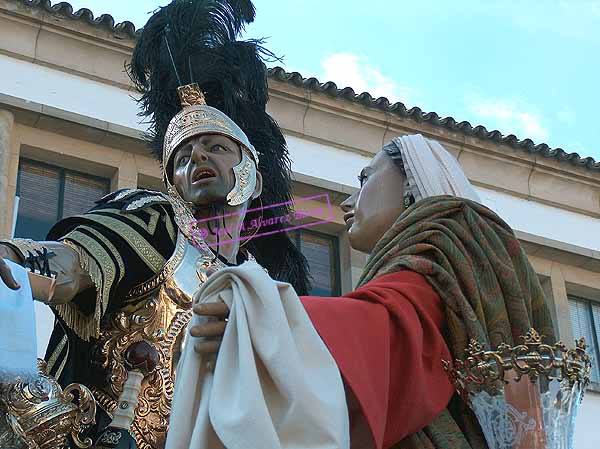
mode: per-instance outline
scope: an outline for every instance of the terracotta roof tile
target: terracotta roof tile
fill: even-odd
[[[127,21],[116,24],[114,18],[109,14],[103,14],[96,18],[91,10],[84,8],[74,11],[72,5],[67,2],[62,2],[52,5],[51,0],[14,0],[34,8],[40,8],[52,14],[60,15],[75,20],[83,21],[95,27],[100,27],[112,32],[119,32],[123,33],[134,40],[140,32],[140,30],[136,30],[135,25],[131,22]]]
[[[331,81],[321,83],[317,78],[303,78],[301,74],[297,72],[290,73],[279,67],[269,69],[269,76],[274,79],[285,82],[314,91],[363,105],[405,118],[409,118],[417,122],[427,123],[454,131],[460,131],[466,135],[507,145],[513,148],[522,150],[532,154],[567,162],[593,170],[600,171],[600,162],[595,161],[592,157],[582,157],[576,153],[568,153],[561,148],[552,148],[544,143],[536,144],[529,138],[521,140],[512,134],[504,135],[498,130],[490,131],[482,125],[473,126],[467,121],[458,122],[452,117],[440,117],[436,112],[425,112],[416,106],[408,110],[402,102],[391,104],[386,97],[374,98],[368,93],[356,94],[351,87],[340,89]]]
[[[454,131],[459,131],[469,136],[491,141],[533,154],[586,168],[595,171],[600,171],[600,162],[595,161],[592,157],[582,157],[576,153],[568,153],[561,148],[552,148],[544,143],[537,144],[528,138],[521,140],[512,134],[504,135],[498,130],[490,131],[482,125],[473,126],[467,121],[459,122],[452,117],[440,117],[436,112],[425,112],[416,106],[408,110],[402,102],[390,103],[386,97],[375,98],[366,92],[358,94],[350,87],[339,89],[335,83],[330,81],[322,83],[316,78],[304,78],[299,72],[286,72],[281,66],[269,69],[269,78],[303,88],[379,110],[404,118],[408,118],[420,123],[427,123]],[[128,21],[116,24],[113,17],[108,14],[103,14],[96,18],[89,9],[84,8],[74,12],[72,7],[67,1],[52,5],[50,0],[14,0],[35,8],[42,8],[51,14],[58,14],[75,20],[84,21],[93,26],[123,33],[132,39],[136,39],[141,30],[135,28],[134,24]]]

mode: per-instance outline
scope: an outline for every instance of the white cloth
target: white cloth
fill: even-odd
[[[256,262],[247,262],[240,266],[224,269],[213,275],[201,288],[199,302],[213,302],[221,299],[230,306],[230,315],[216,364],[214,375],[207,370],[205,361],[192,348],[199,339],[191,337],[186,344],[177,371],[174,398],[166,449],[349,449],[349,432],[348,413],[343,384],[337,365],[314,328],[296,293],[290,285],[272,280]],[[199,317],[192,318],[192,325],[199,323]]]
[[[400,148],[403,163],[411,189],[413,195],[416,201],[432,196],[449,195],[469,199],[481,203],[481,199],[468,180],[456,158],[450,153],[437,141],[425,138],[420,134],[398,137],[392,141]]]
[[[0,279],[0,383],[8,383],[16,381],[17,376],[24,381],[28,381],[36,376],[37,351],[34,306],[27,270],[11,261],[5,260],[12,272],[13,276],[21,287],[17,290],[11,290]]]

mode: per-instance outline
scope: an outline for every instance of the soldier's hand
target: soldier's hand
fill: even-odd
[[[194,348],[197,353],[204,354],[213,354],[218,353],[225,330],[229,313],[229,308],[224,302],[217,302],[215,303],[207,303],[194,306],[193,311],[196,314],[202,316],[216,318],[216,320],[211,320],[203,324],[192,326],[190,330],[190,334],[195,337],[206,337],[206,340],[195,344]]]
[[[13,290],[17,290],[21,287],[14,278],[10,268],[4,259],[8,257],[8,253],[7,249],[4,245],[0,245],[0,278],[4,284],[8,287]]]

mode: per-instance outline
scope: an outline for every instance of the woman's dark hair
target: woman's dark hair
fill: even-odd
[[[408,184],[408,179],[405,167],[402,158],[401,149],[399,145],[395,139],[383,146],[382,150],[391,158],[396,166],[401,172],[407,181],[405,187],[404,195],[404,199],[405,207],[408,207],[416,202],[414,197],[410,190],[410,186]]]

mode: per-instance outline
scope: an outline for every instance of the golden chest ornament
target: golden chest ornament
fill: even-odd
[[[153,346],[158,354],[156,368],[143,378],[133,424],[130,430],[135,439],[139,449],[159,449],[164,447],[174,390],[175,370],[185,339],[186,326],[191,319],[193,295],[212,273],[226,266],[214,256],[207,244],[194,247],[180,231],[175,251],[160,274],[150,281],[132,290],[125,301],[125,306],[103,326],[96,348],[95,361],[108,375],[108,384],[104,388],[92,387],[92,391],[100,407],[112,417],[127,377],[126,350],[136,343],[144,340]]]

